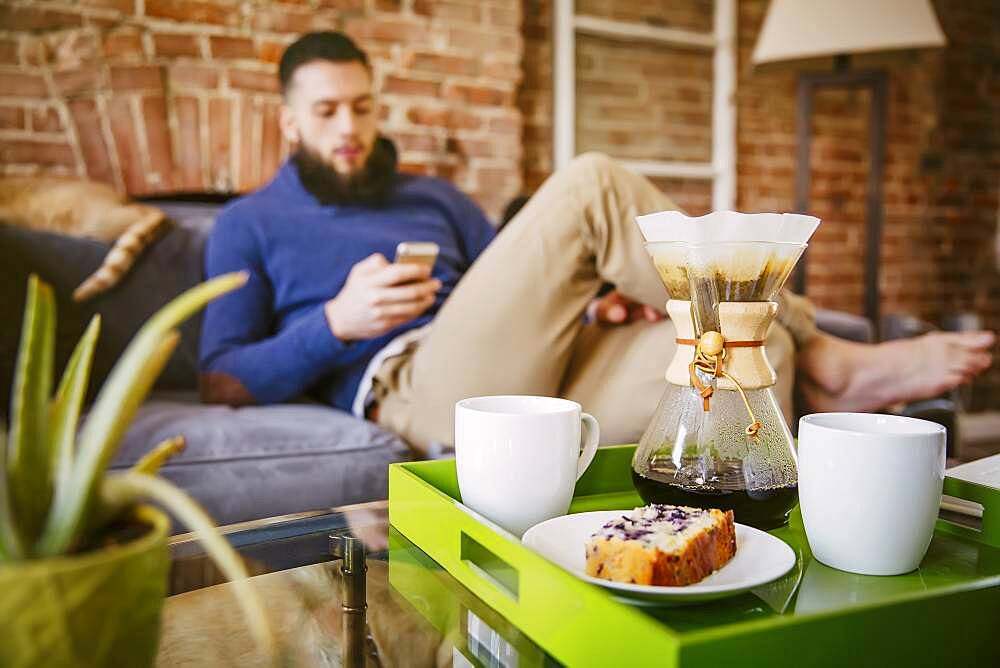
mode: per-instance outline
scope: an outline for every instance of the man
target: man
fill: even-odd
[[[349,39],[333,32],[304,35],[284,52],[279,69],[284,99],[280,128],[296,151],[269,185],[225,208],[209,240],[205,262],[208,276],[236,270],[251,272],[247,286],[212,303],[206,312],[202,339],[203,397],[232,405],[281,402],[307,393],[396,431],[421,452],[452,439],[453,402],[467,396],[507,393],[557,395],[575,399],[601,421],[603,442],[635,440],[646,426],[662,392],[664,368],[675,346],[672,326],[659,311],[667,296],[644,249],[634,216],[677,207],[646,180],[602,155],[585,155],[549,179],[493,244],[493,229],[473,202],[442,181],[397,173],[391,147],[377,136],[375,96],[367,57]],[[963,382],[989,365],[992,333],[940,334],[898,343],[862,347],[817,333],[809,303],[787,293],[766,345],[779,374],[778,394],[787,412],[796,366],[815,409],[865,410],[937,393]],[[388,261],[400,241],[435,241],[442,251],[433,269]],[[604,281],[617,288],[595,305],[597,324],[585,325],[581,317]]]

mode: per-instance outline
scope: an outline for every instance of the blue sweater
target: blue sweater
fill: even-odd
[[[442,180],[400,174],[395,192],[386,208],[322,206],[301,184],[296,167],[289,160],[267,186],[224,207],[208,239],[205,258],[207,277],[244,269],[251,273],[247,285],[210,303],[205,313],[199,362],[203,371],[223,372],[237,378],[260,404],[281,402],[307,393],[349,412],[360,381],[371,358],[394,337],[430,321],[468,268],[492,239],[495,231],[480,209],[470,199]],[[444,284],[431,308],[424,315],[375,339],[350,342],[339,341],[329,329],[322,305],[340,292],[353,265],[378,251],[391,261],[400,241],[434,241],[441,249],[432,274]]]

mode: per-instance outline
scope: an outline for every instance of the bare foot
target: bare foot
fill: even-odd
[[[967,382],[992,364],[991,349],[997,338],[989,331],[969,332],[933,332],[919,337],[897,340],[874,345],[854,343],[823,334],[818,335],[798,353],[797,367],[800,374],[800,389],[810,409],[820,411],[867,411],[880,409],[891,404],[934,397]]]

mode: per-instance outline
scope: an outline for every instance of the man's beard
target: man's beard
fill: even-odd
[[[341,175],[316,152],[304,145],[300,146],[292,156],[303,187],[325,205],[382,207],[386,205],[393,192],[396,181],[397,167],[397,153],[391,140],[380,136],[376,140],[371,153],[360,170],[349,175]]]

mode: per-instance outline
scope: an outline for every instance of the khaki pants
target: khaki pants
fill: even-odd
[[[638,322],[622,326],[584,325],[581,316],[603,282],[613,283],[621,293],[641,303],[663,307],[668,297],[643,246],[635,216],[679,207],[649,182],[604,155],[587,153],[551,177],[466,273],[435,319],[427,338],[404,354],[386,361],[375,377],[374,390],[379,406],[379,422],[425,453],[432,443],[453,444],[454,402],[467,397],[498,394],[526,394],[561,396],[578,402],[599,420],[603,444],[635,442],[650,420],[666,383],[664,373],[675,349],[673,324],[668,320],[658,323]],[[814,319],[811,307],[802,299],[783,293],[778,318],[767,339],[767,353],[778,373],[777,397],[786,415],[790,417],[794,371],[793,338],[801,344],[814,333]]]

